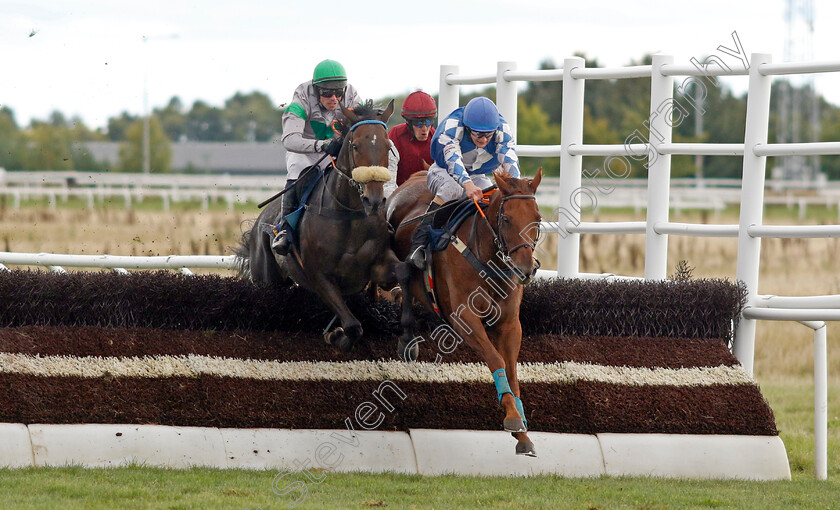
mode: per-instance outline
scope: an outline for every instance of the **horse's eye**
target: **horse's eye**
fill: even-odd
[[[358,152],[359,150],[359,146],[355,143],[351,145],[351,146],[353,150]]]
[[[504,221],[506,223],[510,223],[510,219],[507,215],[503,215],[502,217],[502,221]]]

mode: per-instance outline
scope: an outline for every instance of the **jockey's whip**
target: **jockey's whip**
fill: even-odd
[[[258,208],[262,208],[283,195],[288,191],[292,189],[292,187],[288,187],[283,190],[277,193],[259,204],[258,203]],[[320,163],[330,154],[324,153],[324,155],[313,165],[307,168],[298,178],[299,179],[303,177],[309,173],[314,168],[319,167]]]

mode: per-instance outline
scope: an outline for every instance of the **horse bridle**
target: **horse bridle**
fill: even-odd
[[[520,243],[516,245],[512,248],[508,248],[505,237],[502,233],[502,229],[504,218],[504,206],[506,201],[513,199],[525,199],[536,200],[535,195],[511,195],[502,197],[497,216],[497,233],[494,231],[494,243],[501,254],[505,257],[509,258],[512,253],[521,248],[527,246],[535,249],[539,239],[539,229],[537,236],[533,241]]]
[[[348,181],[356,190],[360,196],[364,196],[364,188],[362,184],[357,181],[350,175],[349,175],[336,164],[335,168],[338,175]],[[387,135],[388,127],[386,123],[378,120],[364,120],[356,122],[349,127],[348,134],[353,132],[358,126],[368,124],[381,125],[385,129]],[[348,157],[351,169],[356,167],[352,151]],[[349,211],[357,211],[342,204],[336,199],[336,204]],[[350,138],[348,136],[344,143],[352,143]]]

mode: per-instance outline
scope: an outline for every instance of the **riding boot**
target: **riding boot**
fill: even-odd
[[[426,266],[427,257],[430,256],[430,249],[428,246],[430,239],[430,229],[436,216],[434,213],[441,205],[433,201],[428,207],[426,214],[412,236],[412,244],[409,253],[408,260],[415,268],[423,270]]]
[[[281,213],[283,219],[279,230],[271,243],[272,250],[279,255],[283,256],[287,255],[291,246],[290,236],[288,234],[290,227],[286,219],[287,215],[295,211],[299,206],[297,194],[296,190],[292,189],[284,194],[282,198]],[[294,180],[285,187],[288,189],[294,186]]]

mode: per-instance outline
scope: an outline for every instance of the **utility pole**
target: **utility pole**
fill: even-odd
[[[788,76],[779,82],[777,143],[819,142],[820,130],[819,105],[814,83],[814,74]],[[784,56],[785,62],[802,62],[813,61],[813,43],[814,9],[813,0],[785,0],[785,8],[786,34]],[[787,156],[780,158],[780,164],[773,172],[774,176],[786,180],[815,181],[821,173],[820,156]]]
[[[151,113],[149,108],[148,91],[148,53],[146,47],[146,42],[150,40],[158,40],[179,39],[179,34],[170,34],[163,36],[142,36],[144,64],[143,83],[143,126],[142,149],[142,172],[148,175],[151,171],[150,125],[150,117]]]

